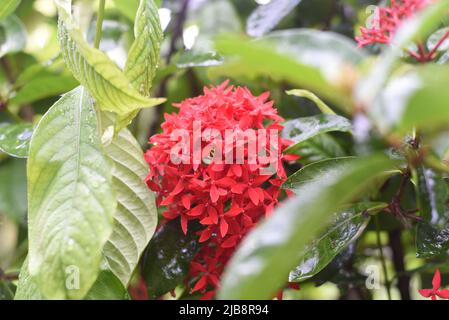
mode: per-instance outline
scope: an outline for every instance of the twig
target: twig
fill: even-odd
[[[389,232],[389,245],[392,251],[392,258],[395,271],[398,276],[398,282],[397,286],[399,290],[402,300],[410,300],[410,276],[406,272],[405,268],[404,255],[404,250],[403,245],[401,239],[401,229],[397,229]]]
[[[380,232],[380,228],[378,216],[379,215],[375,215],[374,218],[376,229],[376,235],[377,245],[378,249],[379,249],[381,262],[384,275],[386,291],[388,296],[388,300],[392,300],[391,291],[391,285],[388,274],[385,257],[383,251],[383,247],[381,241]]]

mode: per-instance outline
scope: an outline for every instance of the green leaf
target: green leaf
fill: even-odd
[[[128,294],[126,288],[121,283],[119,279],[115,277],[113,273],[105,267],[101,271],[94,284],[85,297],[85,300],[128,300]],[[45,297],[41,293],[38,286],[29,274],[28,269],[28,258],[26,258],[20,272],[18,285],[14,299],[17,300],[45,300]]]
[[[350,73],[356,73],[356,68],[365,58],[364,52],[356,47],[354,43],[343,36],[330,32],[305,29],[292,29],[274,32],[255,41],[250,41],[237,37],[227,36],[218,38],[216,45],[218,51],[222,54],[237,58],[228,63],[214,69],[212,73],[218,74],[222,73],[226,75],[255,77],[261,75],[267,75],[276,80],[286,80],[296,86],[307,89],[321,96],[345,110],[352,110],[352,100],[346,86],[341,84],[348,82],[346,78]]]
[[[286,92],[289,95],[306,98],[314,102],[320,110],[322,113],[335,115],[336,113],[326,104],[314,94],[311,92],[307,90],[293,89],[295,90],[290,90]]]
[[[154,194],[147,186],[144,181],[149,171],[148,165],[144,159],[142,149],[134,137],[128,130],[124,128],[111,143],[105,146],[105,152],[114,164],[113,175],[113,186],[117,197],[118,205],[114,220],[114,230],[104,248],[105,257],[111,270],[122,283],[126,287],[139,261],[141,255],[154,233],[157,225],[157,211]],[[107,127],[112,124],[111,119],[108,115],[104,114],[101,122]]]
[[[325,134],[321,134],[311,138],[300,143],[295,144],[294,147],[289,148],[289,152],[293,152],[297,153],[301,155],[300,162],[303,164],[307,164],[331,158],[345,157],[347,154],[345,151],[335,139],[331,135]]]
[[[249,35],[256,37],[262,36],[273,29],[283,18],[291,12],[293,8],[297,6],[302,0],[273,0],[267,4],[258,6],[251,14],[248,18],[247,22],[247,26],[246,30]]]
[[[13,288],[12,284],[4,281],[0,280],[0,301],[7,300],[12,300],[14,299],[14,295]]]
[[[116,8],[125,16],[131,21],[134,21],[138,7],[139,7],[139,0],[129,0],[125,1],[121,0],[113,0],[113,2]]]
[[[9,16],[14,12],[19,5],[21,1],[22,0],[0,0],[0,21]]]
[[[16,300],[44,300],[45,298],[41,293],[37,285],[30,275],[28,265],[29,265],[28,256],[23,263],[20,273],[16,292],[14,298]]]
[[[189,50],[182,53],[176,61],[176,66],[179,68],[205,67],[221,65],[223,62],[223,58],[217,52],[196,53],[190,50]]]
[[[84,300],[129,300],[129,296],[126,289],[118,278],[107,268],[101,271],[95,283],[91,289],[85,297]]]
[[[50,97],[56,96],[63,93],[71,90],[78,86],[78,82],[70,75],[66,74],[57,75],[59,74],[46,74],[48,75],[41,76],[34,78],[25,84],[10,101],[11,104],[16,105],[22,105],[28,103],[32,103],[38,100]]]
[[[449,225],[448,221],[449,215],[446,205],[449,196],[446,188],[446,184],[442,176],[431,169],[423,167],[417,168],[418,186],[418,198],[420,213],[423,220],[418,223],[417,228],[416,242],[417,252],[417,256],[421,258],[427,258],[445,253],[449,248]]]
[[[336,158],[327,159],[311,164],[305,166],[296,172],[290,175],[287,179],[282,185],[282,188],[292,190],[299,190],[309,183],[322,179],[324,175],[328,175],[333,176],[338,174],[338,172],[344,170],[354,162],[358,158],[354,157],[340,157]]]
[[[163,38],[163,34],[159,18],[158,9],[153,0],[141,0],[137,13],[135,22],[134,31],[135,39],[129,51],[127,62],[125,68],[125,74],[135,88],[144,96],[149,96],[152,85],[160,59],[160,49]]]
[[[0,211],[18,223],[25,223],[25,218],[27,210],[27,191],[26,168],[26,160],[11,159],[0,164]]]
[[[280,205],[268,219],[252,231],[244,240],[226,268],[222,281],[222,286],[217,296],[221,299],[270,299],[278,289],[286,283],[290,271],[299,264],[301,258],[300,254],[325,226],[327,221],[337,208],[344,206],[353,201],[363,193],[374,179],[385,171],[393,168],[398,163],[381,155],[370,155],[372,156],[351,161],[351,165],[346,166],[340,170],[331,170],[331,172],[323,172],[321,177],[303,185],[297,196]]]
[[[189,228],[189,232],[185,236],[181,229],[179,220],[174,220],[162,225],[155,234],[146,251],[142,265],[142,273],[147,285],[148,295],[153,298],[157,298],[173,289],[182,283],[189,271],[190,264],[200,247],[195,230]]]
[[[29,270],[44,296],[50,299],[78,299],[83,298],[97,278],[102,256],[102,250],[112,231],[113,217],[116,207],[116,200],[112,186],[112,167],[108,158],[104,155],[98,134],[97,119],[92,100],[83,87],[79,87],[64,95],[44,116],[36,129],[31,142],[28,163],[29,250]],[[79,289],[66,287],[66,278],[70,275],[75,275],[79,272]]]
[[[324,133],[337,131],[340,132],[351,132],[352,128],[351,122],[347,119],[341,116],[328,114],[322,114],[314,116],[299,118],[285,122],[282,132],[282,137],[291,140],[294,142],[286,151],[287,152],[298,149],[298,144]]]
[[[356,99],[360,105],[367,106],[371,106],[378,96],[384,87],[396,64],[401,58],[403,49],[407,47],[412,41],[416,40],[425,39],[427,35],[437,28],[441,21],[447,14],[449,7],[449,0],[442,0],[434,3],[423,10],[414,17],[405,22],[395,34],[394,44],[387,49],[372,67],[370,73],[363,79],[359,83],[356,89],[355,94]],[[381,125],[383,120],[382,113],[373,108],[367,109],[377,123]]]
[[[58,8],[59,16],[59,20],[58,35],[61,48],[66,64],[76,79],[87,88],[103,111],[108,111],[123,115],[127,114],[145,107],[149,107],[157,105],[165,101],[164,99],[149,99],[144,97],[134,88],[121,70],[101,51],[91,47],[84,39],[78,27],[74,22],[71,13],[71,0],[55,0]]]
[[[333,220],[325,232],[321,234],[319,238],[313,240],[312,244],[307,247],[301,256],[301,262],[289,275],[289,282],[301,282],[314,276],[322,270],[343,250],[351,243],[355,241],[363,232],[368,224],[370,219],[370,215],[387,207],[387,203],[378,203],[362,202],[341,211],[337,213],[333,216]]]
[[[24,49],[26,45],[26,33],[25,28],[20,20],[14,15],[7,16],[7,18],[0,22],[0,58],[10,53],[15,53],[20,51]]]
[[[21,123],[19,124],[8,124],[0,125],[0,151],[5,153],[11,156],[19,158],[24,158],[28,157],[29,143],[33,134],[33,125],[30,123]]]

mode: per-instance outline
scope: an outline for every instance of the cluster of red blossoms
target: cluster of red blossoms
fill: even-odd
[[[360,47],[375,43],[390,44],[393,40],[396,30],[400,27],[404,20],[413,16],[420,10],[433,2],[435,0],[391,0],[390,6],[386,7],[377,7],[369,28],[361,27],[361,36],[355,37]]]
[[[202,226],[198,232],[199,242],[204,244],[192,262],[187,281],[192,293],[199,292],[203,294],[203,299],[212,299],[220,283],[220,277],[226,264],[234,252],[237,245],[253,226],[262,218],[270,213],[278,202],[281,195],[280,186],[287,178],[281,161],[295,161],[298,157],[294,155],[282,155],[282,151],[289,143],[277,136],[279,147],[276,151],[278,162],[277,171],[272,174],[261,174],[261,165],[248,162],[248,150],[245,144],[244,162],[239,164],[207,163],[193,164],[193,160],[174,165],[169,156],[177,142],[172,139],[172,133],[179,129],[187,130],[192,136],[194,121],[201,121],[202,130],[211,129],[218,130],[222,135],[227,130],[266,129],[283,129],[277,122],[283,120],[273,107],[273,102],[267,102],[269,94],[265,93],[257,97],[253,96],[247,88],[229,86],[226,82],[217,87],[204,89],[204,95],[188,99],[174,106],[179,107],[179,114],[165,114],[165,121],[162,125],[163,132],[150,138],[151,149],[147,151],[145,157],[151,169],[146,181],[150,189],[157,193],[157,206],[166,206],[164,217],[168,220],[179,219],[184,233],[188,232],[190,223],[194,221]],[[234,140],[233,149],[237,145]],[[268,149],[268,143],[263,147]]]

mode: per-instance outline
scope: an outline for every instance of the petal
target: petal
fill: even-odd
[[[228,231],[228,228],[229,226],[225,219],[221,219],[220,224],[220,233],[222,237],[225,237]]]
[[[234,217],[239,215],[239,214],[243,212],[243,209],[239,207],[235,206],[236,207],[229,208],[231,209],[224,214],[228,217]]]
[[[190,209],[191,207],[191,198],[189,196],[185,195],[183,195],[181,199],[183,205],[186,209]]]
[[[420,289],[422,290],[418,290],[421,295],[422,296],[428,298],[432,295],[433,290],[431,289]]]
[[[440,271],[439,269],[436,269],[434,276],[432,280],[432,285],[434,290],[438,290],[440,286],[441,282],[441,278]]]
[[[218,222],[218,212],[214,207],[210,206],[208,206],[207,210],[209,218],[210,218],[213,224],[217,224]]]
[[[231,192],[234,193],[239,194],[243,194],[243,192],[247,189],[247,185],[245,184],[237,184],[233,186],[232,185]]]
[[[202,214],[205,208],[205,206],[204,204],[200,204],[198,205],[186,213],[190,216],[195,216],[193,217],[200,216]]]
[[[179,180],[177,184],[170,194],[172,196],[176,195],[180,193],[184,190],[184,185],[182,180]]]
[[[202,276],[198,282],[196,284],[192,290],[192,292],[194,292],[202,290],[206,287],[207,283],[207,278],[206,276]]]
[[[225,240],[221,245],[222,248],[230,248],[235,247],[239,238],[236,234],[235,236],[232,236]]]
[[[435,293],[441,298],[445,299],[449,299],[449,290],[445,289],[441,290],[440,290]]]
[[[199,243],[205,242],[206,241],[210,238],[212,234],[212,230],[209,228],[206,229],[201,232],[201,235],[199,239]]]
[[[248,192],[249,197],[254,204],[255,205],[257,206],[259,203],[259,194],[256,189],[252,188],[250,188],[249,187]]]
[[[214,182],[220,187],[225,187],[223,188],[230,187],[231,187],[236,184],[236,181],[228,177],[227,177],[220,179]]]
[[[241,166],[236,164],[237,165],[233,165],[231,168],[233,172],[237,177],[241,177],[242,175],[242,170]]]
[[[213,203],[215,203],[218,201],[220,194],[219,196],[218,188],[214,185],[212,185],[210,191],[210,197]]]
[[[188,230],[188,222],[184,215],[181,215],[181,227],[184,234],[186,235]]]

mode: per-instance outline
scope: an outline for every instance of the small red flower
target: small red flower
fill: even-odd
[[[197,232],[202,247],[192,262],[187,282],[193,292],[201,292],[204,298],[212,298],[219,284],[219,279],[227,262],[244,236],[264,217],[270,214],[282,194],[280,186],[287,177],[281,162],[297,160],[295,156],[283,156],[282,151],[290,142],[280,138],[279,133],[282,128],[277,122],[283,120],[278,114],[271,101],[267,101],[269,94],[265,93],[259,96],[253,96],[247,88],[227,86],[227,82],[217,87],[204,89],[204,95],[185,100],[175,106],[179,108],[179,112],[170,115],[166,114],[161,133],[150,138],[151,149],[147,151],[145,157],[150,166],[150,172],[146,180],[149,188],[156,192],[158,206],[166,206],[163,216],[168,220],[179,219],[184,233],[189,232],[189,224],[194,220],[203,227]],[[277,134],[263,139],[258,135],[242,140],[234,137],[215,151],[221,151],[223,157],[231,155],[233,161],[220,163],[216,160],[195,162],[193,152],[182,155],[183,162],[174,165],[170,156],[174,148],[179,145],[179,141],[172,139],[172,134],[181,130],[187,131],[186,135],[194,141],[195,124],[201,122],[201,133],[214,131],[224,137],[228,131],[235,132],[250,130],[276,130]],[[266,164],[265,160],[270,158],[274,141],[278,146],[273,155],[279,165],[270,172],[265,172]],[[182,144],[181,149],[192,151],[195,142]],[[249,160],[257,153],[264,160],[254,163]],[[205,149],[210,142],[202,140],[198,143]],[[250,149],[249,142],[257,142],[256,150]],[[242,154],[237,162],[238,148]]]
[[[441,277],[439,269],[438,268],[435,272],[432,282],[432,289],[424,289],[418,290],[422,297],[429,298],[429,296],[432,300],[436,300],[437,298],[436,299],[437,295],[440,298],[445,299],[449,299],[449,290],[445,289],[440,289],[441,281]]]

